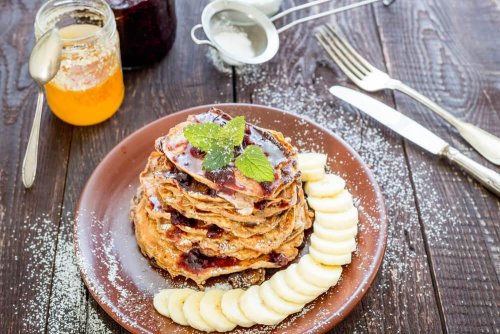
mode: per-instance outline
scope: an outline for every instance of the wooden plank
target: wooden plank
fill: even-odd
[[[416,2],[399,1],[388,11],[377,9],[376,14],[389,70],[393,76],[407,83],[437,102],[461,119],[471,122],[495,134],[500,137],[500,113],[497,107],[500,101],[499,83],[500,49],[496,33],[500,27],[498,2],[491,0],[478,2],[425,0]],[[500,293],[499,276],[500,258],[499,239],[500,204],[499,200],[457,169],[453,168],[409,143],[404,144],[410,160],[412,179],[418,200],[419,214],[424,232],[432,270],[446,328],[450,332],[496,332],[500,326]],[[494,168],[476,153],[458,134],[452,127],[419,104],[404,96],[396,93],[396,103],[400,111],[404,112],[434,131],[475,160]]]
[[[335,100],[327,91],[327,87],[334,84],[349,85],[346,78],[317,43],[313,36],[313,30],[322,23],[330,22],[336,27],[369,59],[381,68],[385,66],[371,6],[332,17],[298,26],[280,36],[281,49],[276,57],[269,63],[259,66],[238,69],[237,86],[238,102],[251,102],[274,106],[312,118],[338,134],[354,147],[372,168],[383,190],[389,213],[389,243],[383,267],[370,291],[349,317],[332,331],[332,333],[363,332],[439,332],[441,328],[438,309],[432,287],[432,283],[417,213],[401,140],[389,132],[379,128],[375,123],[352,108]],[[392,104],[392,96],[388,93],[376,95],[387,103]],[[287,17],[286,22],[304,16],[304,12]],[[333,7],[353,2],[345,1],[336,1],[328,6]],[[326,10],[324,5],[311,11]]]
[[[60,228],[57,236],[57,249],[53,275],[48,316],[46,328],[49,333],[81,333],[85,331],[88,318],[87,309],[87,305],[88,293],[82,281],[74,252],[73,239],[72,235],[73,227],[73,213],[63,207],[64,213],[60,220]]]
[[[125,72],[126,98],[119,112],[108,121],[97,126],[76,128],[73,135],[66,188],[64,198],[64,215],[71,215],[74,211],[80,193],[90,174],[107,153],[125,137],[142,126],[162,116],[193,106],[214,103],[213,101],[232,102],[232,78],[216,71],[206,58],[207,48],[196,46],[190,39],[189,32],[192,26],[198,23],[203,5],[178,0],[177,5],[178,29],[175,43],[171,51],[163,61],[143,70]],[[78,333],[83,332],[92,333],[125,332],[120,326],[108,317],[90,296],[88,300],[74,297],[69,301],[65,300],[64,294],[54,293],[62,288],[80,293],[84,288],[80,280],[58,280],[58,268],[56,268],[48,330],[55,333],[60,328],[65,328],[64,333]],[[72,232],[71,227],[63,220],[59,235],[60,242],[68,239]],[[75,272],[76,268],[72,263],[73,268],[61,270],[60,276]],[[57,256],[64,258],[65,247],[58,247]],[[68,322],[68,315],[72,315],[69,322],[78,325],[68,326],[62,322]]]
[[[16,333],[39,332],[44,330],[50,290],[50,280],[52,272],[60,208],[63,196],[70,140],[72,129],[51,115],[47,108],[43,111],[39,147],[37,178],[33,187],[27,191],[23,188],[21,177],[21,166],[33,120],[35,110],[37,89],[28,72],[28,61],[30,52],[34,43],[33,26],[35,12],[43,1],[1,1],[0,6],[0,108],[1,112],[0,131],[0,291],[0,322],[1,332]]]

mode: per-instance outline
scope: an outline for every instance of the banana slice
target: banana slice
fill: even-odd
[[[337,230],[335,229],[329,229],[319,224],[313,225],[314,235],[316,235],[320,238],[326,240],[337,242],[338,241],[344,241],[353,238],[357,235],[358,230],[357,225],[344,229]]]
[[[285,271],[285,279],[289,287],[296,291],[306,295],[311,296],[313,300],[318,296],[325,292],[326,290],[325,288],[313,285],[303,279],[299,274],[297,270],[297,264],[291,264]]]
[[[307,170],[301,171],[303,181],[317,181],[323,179],[323,178],[326,174],[324,169],[322,166],[322,168]]]
[[[193,293],[189,295],[185,301],[182,309],[186,319],[189,325],[194,328],[201,331],[210,332],[216,330],[211,326],[201,317],[200,310],[200,302],[204,295],[204,292],[199,291]]]
[[[308,196],[307,200],[311,208],[318,212],[325,212],[330,213],[343,212],[348,210],[353,206],[352,197],[348,191],[344,190],[341,193],[334,197],[318,197]]]
[[[272,289],[283,299],[292,303],[301,304],[305,304],[309,302],[314,298],[311,296],[302,294],[296,291],[289,287],[285,279],[285,270],[281,270],[274,274],[269,281]]]
[[[172,289],[168,299],[168,307],[170,314],[171,319],[175,322],[182,325],[187,326],[188,323],[183,311],[183,307],[186,299],[196,291],[186,288],[182,289]]]
[[[243,327],[250,327],[256,324],[246,317],[241,310],[239,302],[242,294],[245,291],[241,289],[232,289],[225,292],[222,297],[221,304],[222,311],[225,316],[231,321],[236,324]]]
[[[227,318],[222,311],[221,306],[221,302],[224,291],[215,289],[213,290],[205,291],[203,296],[200,302],[200,314],[203,319],[208,325],[212,327],[216,330],[220,332],[224,332],[229,331],[235,328],[236,324]]]
[[[319,197],[329,197],[334,196],[340,193],[344,189],[345,185],[344,179],[336,175],[332,174],[326,174],[323,178],[317,181],[307,182],[304,188],[305,192],[308,196]]]
[[[305,304],[293,303],[285,300],[278,295],[272,288],[269,281],[265,281],[260,287],[260,296],[265,306],[279,314],[288,315],[301,311]]]
[[[354,238],[344,241],[335,242],[327,240],[322,239],[317,235],[313,233],[311,236],[311,247],[325,254],[341,255],[353,252],[356,248],[356,242]]]
[[[343,265],[351,263],[351,253],[344,254],[342,255],[326,254],[318,250],[311,246],[309,249],[309,253],[310,255],[315,261],[320,263],[324,265],[336,266]]]
[[[241,295],[240,301],[240,305],[243,312],[248,318],[255,322],[259,324],[268,325],[274,325],[279,323],[286,318],[287,315],[280,314],[270,309],[264,305],[259,293],[260,287],[255,285],[253,285]]]
[[[313,285],[327,289],[337,284],[342,272],[342,266],[326,266],[321,264],[317,262],[308,254],[303,257],[299,260],[297,267],[297,271],[301,278]]]
[[[349,208],[343,211],[339,212],[330,213],[324,212],[315,212],[315,217],[314,226],[319,225],[318,224],[330,229],[335,229],[335,230],[348,228],[357,225],[358,221],[358,210],[354,206],[350,206]]]
[[[306,171],[316,170],[320,169],[324,170],[327,160],[327,155],[319,153],[302,153],[298,155],[298,166],[299,170],[303,173]]]
[[[154,295],[153,304],[157,312],[164,316],[169,317],[170,317],[170,313],[168,307],[168,300],[172,290],[170,289],[163,289],[156,294]]]

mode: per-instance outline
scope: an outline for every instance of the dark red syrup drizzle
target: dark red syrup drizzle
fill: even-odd
[[[269,258],[269,262],[275,263],[279,265],[280,266],[285,266],[287,265],[289,261],[287,257],[283,254],[272,251],[272,252],[268,254]]]
[[[208,229],[206,235],[209,238],[220,238],[223,234],[224,230],[216,225],[214,224],[213,224],[208,227]]]
[[[171,221],[172,225],[176,226],[181,225],[189,227],[196,227],[198,223],[197,219],[188,218],[182,215],[178,212],[177,211],[173,211],[172,213],[171,211]]]
[[[201,252],[198,248],[192,248],[188,253],[183,253],[178,261],[178,265],[188,271],[195,273],[199,273],[207,269],[212,268],[220,268],[238,265],[239,261],[235,258],[229,257],[210,257],[203,254]]]

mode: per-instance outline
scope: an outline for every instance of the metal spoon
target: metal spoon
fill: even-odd
[[[29,73],[38,86],[38,96],[35,116],[30,135],[22,167],[22,177],[23,183],[26,188],[30,188],[34,182],[36,173],[39,135],[44,96],[43,93],[43,86],[51,80],[57,73],[59,69],[61,61],[62,43],[57,29],[55,27],[40,37],[34,47],[30,56],[29,63]]]

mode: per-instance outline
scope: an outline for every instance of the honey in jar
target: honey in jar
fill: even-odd
[[[45,21],[39,17],[50,1],[42,7],[37,16],[36,33],[45,33],[43,28],[51,25],[58,27],[63,46],[61,66],[56,76],[45,87],[48,104],[53,113],[65,122],[75,125],[90,125],[99,123],[111,117],[119,108],[124,96],[124,86],[120,59],[119,42],[113,14],[108,5],[103,0],[85,0],[86,5],[81,8],[77,8],[83,2],[63,2],[57,1],[52,5],[70,7],[62,9],[59,17],[45,17]],[[66,16],[71,17],[70,25]],[[55,15],[51,13],[44,16]]]

